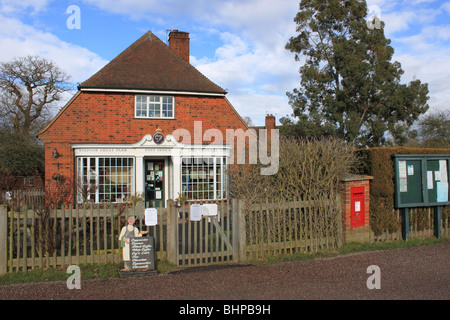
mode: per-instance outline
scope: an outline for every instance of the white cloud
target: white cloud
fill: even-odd
[[[24,11],[30,8],[33,14],[41,11],[45,9],[49,4],[53,0],[19,0],[21,1],[13,0],[0,0],[0,11],[3,13],[19,13]]]
[[[8,18],[0,15],[0,47],[9,49],[0,51],[0,62],[10,61],[17,57],[21,57],[31,55],[37,55],[53,61],[63,70],[69,74],[73,83],[81,82],[85,80],[96,72],[108,62],[87,49],[61,40],[57,37],[50,33],[40,31],[13,18]],[[62,104],[69,100],[72,94],[65,94]],[[57,108],[62,106],[58,104]]]
[[[193,2],[174,0],[165,1],[121,0],[84,0],[84,2],[96,6],[104,11],[127,16],[133,19],[145,19],[155,23],[155,16],[164,16],[164,21],[173,21],[196,20],[190,24],[194,30],[182,30],[191,32],[191,41],[203,41],[202,37],[215,36],[219,43],[213,56],[191,56],[191,63],[199,69],[203,74],[223,88],[228,89],[229,97],[241,97],[233,100],[238,104],[245,101],[245,108],[252,108],[252,112],[259,112],[264,116],[264,109],[258,101],[267,99],[271,101],[272,108],[279,108],[279,113],[285,115],[286,107],[291,112],[291,108],[287,103],[286,92],[291,90],[297,85],[299,76],[298,72],[299,64],[294,61],[294,56],[284,48],[289,38],[295,34],[295,25],[293,20],[298,10],[298,2],[290,0],[280,0],[275,3],[271,0],[231,0],[227,1],[217,0],[204,0]],[[254,97],[255,103],[249,103],[248,97]],[[201,30],[200,34],[195,34],[195,30]],[[237,109],[241,107],[233,104]]]
[[[273,114],[276,118],[277,123],[279,123],[279,118],[292,114],[292,108],[288,105],[286,96],[265,94],[241,94],[229,93],[228,99],[242,117],[247,116],[252,119],[253,125],[257,126],[264,125],[266,114]]]
[[[13,18],[0,17],[0,44],[2,48],[7,48],[9,49],[0,51],[0,61],[7,61],[19,56],[34,55],[39,55],[55,61],[57,65],[70,74],[74,82],[80,82],[85,80],[108,62],[87,49],[61,40],[57,37],[50,33],[40,31]]]

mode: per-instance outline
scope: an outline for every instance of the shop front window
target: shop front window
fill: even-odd
[[[91,202],[126,202],[134,192],[134,158],[110,157],[79,157],[77,160],[77,197],[79,203],[88,201]]]
[[[188,157],[186,158],[182,158],[182,193],[190,200],[199,200],[203,199],[207,200],[222,199],[226,198],[226,157],[209,157],[205,158],[193,157]]]

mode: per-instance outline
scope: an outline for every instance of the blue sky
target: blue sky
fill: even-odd
[[[228,90],[227,97],[242,116],[249,116],[255,125],[263,124],[265,115],[270,112],[278,118],[291,114],[292,110],[288,103],[286,92],[298,86],[300,78],[298,72],[301,62],[296,62],[292,53],[284,49],[289,37],[295,35],[295,25],[293,19],[298,9],[298,0],[193,0],[189,1],[171,0],[75,0],[64,1],[48,0],[0,0],[0,61],[8,61],[18,56],[40,55],[53,60],[72,76],[72,81],[76,84],[87,79],[147,31],[151,31],[165,42],[167,29],[176,29],[190,33],[191,63],[218,85]],[[405,72],[401,81],[406,83],[416,78],[429,84],[431,110],[450,109],[450,1],[434,0],[367,0],[371,12],[377,11],[386,25],[385,32],[395,50],[394,59],[400,62]],[[80,7],[80,29],[69,29],[66,24],[71,15],[65,12],[71,4]]]

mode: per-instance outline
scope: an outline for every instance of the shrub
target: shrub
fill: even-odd
[[[261,164],[251,165],[237,165],[230,168],[229,175],[229,184],[230,192],[233,197],[244,199],[249,203],[254,203],[268,197],[282,201],[289,200],[301,196],[317,197],[336,192],[339,186],[340,179],[351,172],[358,162],[354,152],[354,146],[340,139],[330,138],[318,139],[294,138],[280,137],[279,168],[276,174],[269,176],[260,175]]]

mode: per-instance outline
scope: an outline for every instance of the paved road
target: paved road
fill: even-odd
[[[226,268],[212,268],[205,270],[158,275],[144,278],[92,280],[81,281],[81,289],[68,289],[65,282],[13,285],[0,287],[0,299],[51,299],[64,300],[75,299],[79,300],[90,299],[107,300],[111,299],[142,300],[298,300],[306,299],[333,300],[432,300],[450,300],[450,243],[412,248],[352,254],[338,257],[309,261],[260,266],[233,266]],[[368,266],[379,266],[380,289],[368,289],[367,283],[368,277],[374,277],[376,273],[367,273]]]

